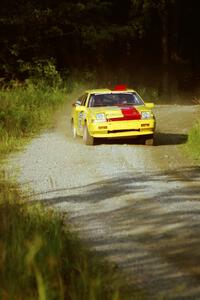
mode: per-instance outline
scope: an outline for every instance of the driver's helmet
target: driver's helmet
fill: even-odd
[[[127,96],[123,94],[120,94],[119,97],[119,104],[122,105],[126,105],[128,103],[127,100]]]
[[[95,95],[94,100],[94,106],[102,106],[102,96],[100,95]]]

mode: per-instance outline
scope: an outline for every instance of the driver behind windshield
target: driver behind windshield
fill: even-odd
[[[109,94],[93,95],[91,96],[89,104],[89,107],[95,107],[114,106],[125,106],[142,105],[143,103],[139,96],[133,93],[120,93],[118,94]]]

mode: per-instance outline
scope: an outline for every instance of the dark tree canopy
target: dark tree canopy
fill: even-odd
[[[193,88],[199,83],[200,73],[200,49],[199,34],[198,1],[174,0],[92,0],[81,0],[77,1],[69,0],[1,0],[0,21],[1,47],[0,54],[0,77],[8,79],[16,78],[25,79],[38,62],[52,60],[61,74],[69,74],[75,70],[88,70],[95,73],[100,79],[104,78],[109,74],[113,76],[120,76],[131,79],[136,84],[147,84],[159,86],[163,89],[184,89]]]

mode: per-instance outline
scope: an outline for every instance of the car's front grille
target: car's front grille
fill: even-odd
[[[139,131],[141,130],[139,129],[128,129],[126,130],[116,130],[108,131],[108,133],[115,133],[126,132]]]

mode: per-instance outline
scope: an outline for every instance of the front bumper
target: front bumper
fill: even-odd
[[[99,123],[89,123],[88,128],[90,135],[96,138],[108,138],[127,137],[131,137],[145,135],[150,135],[154,133],[155,127],[155,121],[152,117],[152,119],[141,120],[121,121],[110,121]]]

